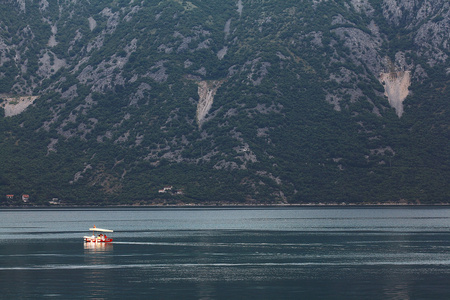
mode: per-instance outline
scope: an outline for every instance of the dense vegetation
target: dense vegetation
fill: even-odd
[[[55,197],[67,204],[123,204],[238,203],[242,204],[301,203],[381,203],[405,201],[411,203],[448,203],[450,198],[449,107],[450,92],[449,37],[449,4],[444,0],[429,1],[432,7],[424,13],[419,6],[410,8],[404,0],[392,0],[344,1],[203,1],[199,0],[133,1],[62,1],[3,1],[0,6],[0,106],[11,96],[37,95],[39,99],[18,115],[6,116],[0,108],[0,205],[23,204],[20,195],[29,194],[31,204],[46,204]],[[404,112],[401,118],[389,104],[378,75],[395,70],[412,72],[410,94],[403,103]],[[220,82],[211,109],[201,124],[197,119],[198,90],[200,82]],[[166,186],[173,186],[164,193],[158,191]]]

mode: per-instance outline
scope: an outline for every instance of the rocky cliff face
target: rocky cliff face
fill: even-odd
[[[82,1],[62,2],[57,8],[45,1],[40,1],[36,11],[34,2],[20,1],[5,1],[15,7],[18,16],[26,16],[27,11],[41,15],[37,19],[43,26],[42,32],[38,32],[46,41],[34,55],[33,59],[37,61],[38,69],[30,70],[29,48],[38,38],[34,31],[39,30],[28,25],[18,28],[15,33],[17,41],[13,41],[4,35],[0,42],[1,59],[0,65],[13,64],[18,70],[18,80],[12,86],[13,93],[23,95],[32,95],[32,90],[41,86],[43,81],[62,69],[74,71],[80,84],[92,83],[92,92],[104,92],[125,83],[125,78],[121,77],[122,69],[128,62],[130,56],[136,51],[137,43],[143,41],[136,38],[125,44],[112,55],[93,65],[88,63],[95,51],[105,49],[105,40],[116,33],[117,27],[135,21],[144,7],[136,3],[117,8],[98,6],[98,11],[87,16],[78,14],[84,5]],[[450,30],[449,19],[449,2],[444,0],[413,1],[403,0],[385,0],[380,4],[367,0],[352,0],[343,4],[347,11],[353,10],[360,19],[358,24],[338,13],[332,16],[331,23],[334,36],[329,45],[342,43],[348,52],[344,55],[334,52],[331,56],[330,64],[345,60],[363,67],[364,74],[376,76],[386,70],[383,53],[383,43],[393,43],[385,31],[380,33],[379,25],[380,19],[376,12],[381,12],[384,22],[396,32],[401,32],[401,36],[396,37],[408,47],[399,47],[399,53],[393,53],[395,68],[410,71],[414,81],[415,69],[419,68],[419,77],[427,76],[419,62],[414,61],[413,55],[423,58],[429,66],[447,64],[449,49],[448,34]],[[157,50],[167,54],[198,51],[202,49],[211,49],[211,33],[200,26],[186,36],[177,31],[172,32],[173,42],[159,44]],[[230,18],[223,24],[226,41],[224,46],[215,53],[220,61],[227,53],[230,45],[240,41],[232,30],[233,25],[241,21]],[[324,48],[322,31],[312,31],[298,34],[298,41],[292,40],[293,44],[308,40],[307,45],[312,51]],[[154,63],[142,77],[149,78],[161,83],[167,81],[165,62],[161,60]],[[343,95],[350,95],[353,100],[362,93],[354,86],[339,93],[330,90],[328,99],[335,104],[336,109],[340,109],[338,103]],[[355,82],[360,74],[341,67],[337,72],[330,72],[330,79],[339,82],[351,80]],[[250,69],[245,66],[251,63],[252,76],[248,78],[255,84],[263,79],[269,62],[260,62],[261,70],[255,70],[254,64],[249,61],[241,66],[241,71]],[[256,22],[261,24],[258,30],[263,31],[264,24],[272,24],[274,17],[264,11]],[[88,33],[83,29],[69,26],[67,21],[74,21],[88,26]],[[183,11],[197,10],[202,9],[187,1]],[[199,65],[194,73],[207,76],[207,67]],[[236,4],[237,12],[241,15],[246,3],[239,0]],[[339,7],[334,1],[315,1],[312,6],[325,3]],[[295,7],[293,7],[289,16],[295,19]],[[53,51],[58,45],[67,51]],[[236,72],[236,65],[231,67],[232,74]],[[157,21],[161,15],[157,13],[153,18]],[[249,2],[251,9],[259,6]],[[193,63],[187,59],[185,66]],[[56,15],[52,15],[55,10],[61,11]],[[198,45],[191,49],[193,42]],[[150,34],[158,29],[150,29]],[[103,21],[101,30],[98,24]],[[61,26],[65,29],[63,37]]]
[[[420,151],[411,151],[413,159],[398,149],[422,140],[422,132],[415,132],[413,123],[422,122],[420,115],[425,113],[438,130],[449,130],[439,121],[449,112],[442,99],[448,96],[450,4],[447,0],[381,0],[247,1],[222,2],[169,0],[156,3],[133,1],[62,1],[2,0],[0,4],[3,12],[0,19],[0,90],[5,117],[4,126],[16,123],[17,136],[41,135],[43,156],[60,155],[63,161],[70,156],[71,165],[61,177],[74,191],[86,186],[113,196],[128,194],[130,199],[147,198],[143,190],[158,191],[158,185],[179,183],[193,198],[211,197],[210,185],[237,187],[241,201],[252,201],[261,196],[274,202],[303,201],[309,197],[316,198],[322,189],[343,198],[358,194],[359,189],[347,186],[348,181],[362,187],[369,181],[378,181],[381,190],[392,190],[384,168],[397,159],[399,176],[408,173]],[[194,180],[175,170],[182,164],[205,175]],[[32,98],[12,110],[11,99]],[[231,178],[222,175],[225,171],[242,172]],[[393,135],[407,139],[396,146]],[[414,197],[409,193],[393,193],[395,197]],[[405,179],[406,186],[414,186],[416,179]],[[78,147],[84,150],[75,153],[71,150]],[[163,169],[172,175],[160,175]],[[420,176],[431,176],[425,170]],[[167,179],[155,179],[154,174]]]
[[[28,106],[32,105],[34,101],[38,98],[37,96],[11,97],[7,95],[0,95],[0,98],[3,98],[3,102],[0,105],[0,107],[4,109],[5,115],[5,117],[9,117],[17,115],[23,112]]]
[[[401,72],[380,73],[380,78],[385,90],[385,94],[388,98],[390,105],[395,109],[398,116],[401,117],[403,113],[403,102],[409,94],[410,78],[410,71]]]
[[[444,65],[448,64],[449,45],[448,41],[449,23],[449,1],[408,1],[386,0],[378,8],[370,1],[351,1],[351,4],[356,11],[367,16],[370,23],[365,24],[365,30],[361,28],[360,24],[355,24],[339,15],[334,18],[333,23],[336,27],[333,31],[349,51],[342,57],[347,57],[356,64],[363,67],[359,72],[354,72],[344,68],[330,74],[330,79],[339,82],[357,82],[362,72],[375,76],[381,73],[391,72],[391,70],[401,70],[410,72],[413,81],[421,81],[427,75],[422,66],[421,62],[426,62],[428,66]],[[361,89],[354,85],[350,88],[339,89],[338,93],[331,91],[326,98],[334,105],[336,109],[340,110],[339,102],[346,94],[354,101],[362,95]],[[381,32],[379,27],[381,22],[386,22],[392,32]],[[389,102],[398,112],[400,108],[395,100],[391,97]],[[386,59],[382,53],[387,50],[395,60]],[[385,93],[387,95],[391,94],[393,86],[389,86]],[[384,20],[377,19],[377,12],[381,12]],[[398,44],[402,44],[395,48],[389,44]],[[403,85],[394,89],[398,90],[404,89]]]
[[[213,104],[214,97],[218,89],[224,81],[199,81],[198,84],[198,90],[199,100],[197,106],[197,120],[200,130],[206,116],[210,110]]]

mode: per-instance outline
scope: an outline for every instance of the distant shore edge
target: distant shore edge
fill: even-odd
[[[0,206],[0,210],[5,208],[18,209],[25,209],[30,208],[43,209],[50,208],[55,209],[62,208],[60,209],[81,208],[284,208],[329,207],[338,207],[340,208],[347,207],[359,208],[366,207],[436,207],[442,206],[449,207],[450,203],[430,203],[426,204],[406,203],[398,203],[391,202],[387,203],[306,203],[284,204],[253,204],[223,203],[195,204],[138,204],[116,205],[109,204],[107,205],[76,205],[72,204],[50,205],[34,205],[12,206]]]

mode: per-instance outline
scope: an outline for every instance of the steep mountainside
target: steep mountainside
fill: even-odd
[[[450,4],[448,0],[313,0],[291,1],[269,0],[192,1],[172,0],[153,1],[121,0],[0,0],[0,106],[3,110],[0,122],[0,204],[15,204],[23,193],[29,195],[31,203],[46,203],[54,197],[71,204],[222,203],[353,203],[400,202],[423,203],[450,202],[449,104],[450,96]]]

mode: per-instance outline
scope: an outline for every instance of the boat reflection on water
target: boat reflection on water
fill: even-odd
[[[86,254],[89,252],[111,252],[113,249],[113,244],[111,243],[84,243],[84,247],[85,253]],[[88,252],[85,251],[87,250]]]
[[[84,243],[84,263],[86,267],[82,272],[81,276],[83,284],[84,292],[88,294],[90,298],[99,299],[105,299],[104,296],[113,284],[114,278],[112,273],[111,275],[111,267],[113,264],[113,247],[112,243]]]

